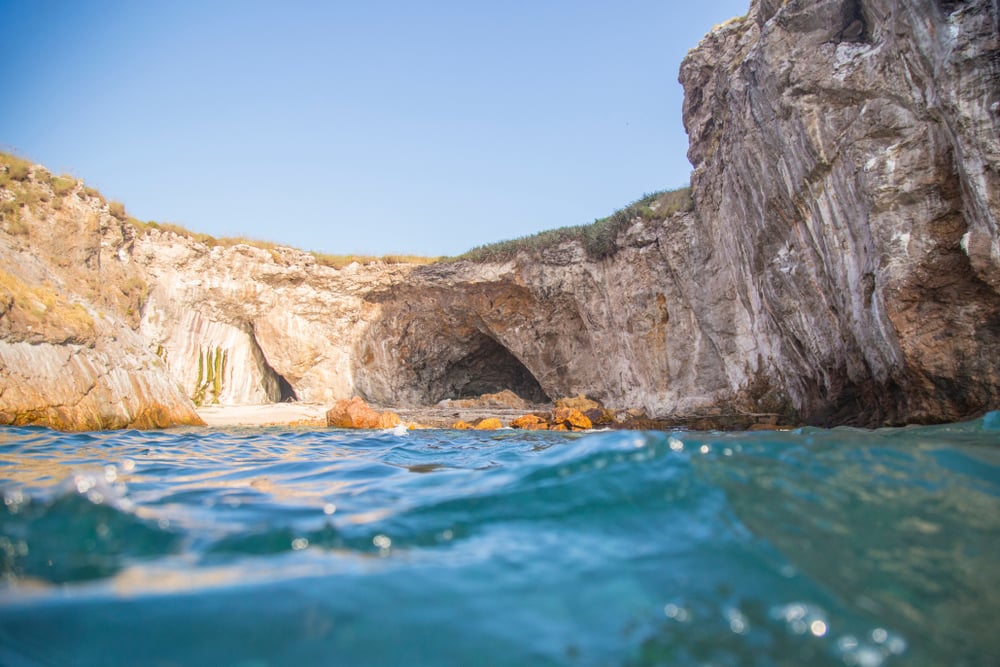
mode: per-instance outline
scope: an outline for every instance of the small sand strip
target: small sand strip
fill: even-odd
[[[197,409],[198,414],[205,422],[207,426],[214,427],[292,425],[299,426],[326,426],[326,412],[330,407],[322,404],[297,402],[257,405],[215,406],[204,406]]]
[[[196,411],[209,427],[265,426],[297,426],[326,427],[326,413],[331,406],[315,403],[292,402],[273,404],[251,405],[203,406]],[[512,419],[522,415],[527,411],[503,408],[446,408],[438,407],[412,408],[385,408],[377,406],[379,410],[391,410],[398,413],[404,423],[414,422],[432,428],[447,428],[455,422],[461,420],[472,422],[485,417],[496,417],[506,424]]]

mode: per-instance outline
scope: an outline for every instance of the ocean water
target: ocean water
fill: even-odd
[[[65,434],[34,428],[0,429],[0,664],[5,665],[832,665],[1000,665],[1000,412],[976,421],[946,426],[869,431],[849,429],[740,433],[595,433],[582,436],[519,431],[375,433],[278,429],[188,430]]]

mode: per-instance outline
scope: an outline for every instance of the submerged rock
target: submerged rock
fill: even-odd
[[[496,430],[503,427],[502,423],[498,418],[492,417],[480,420],[476,423],[474,428],[477,430]]]

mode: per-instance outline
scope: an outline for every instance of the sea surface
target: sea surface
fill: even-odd
[[[608,665],[942,665],[1000,665],[1000,412],[979,420],[946,426],[878,430],[804,428],[786,433],[612,432],[577,435],[513,431],[360,432],[282,429],[198,429],[67,434],[36,428],[0,428],[0,665]]]

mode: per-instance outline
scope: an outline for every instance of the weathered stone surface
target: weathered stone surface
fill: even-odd
[[[530,408],[529,403],[508,389],[497,392],[484,394],[476,398],[462,399],[446,399],[439,402],[439,407],[472,408],[507,408],[524,410]]]
[[[30,180],[0,188],[0,199],[12,194],[11,188],[24,188],[28,199],[39,203],[4,213],[0,230],[0,359],[0,424],[39,425],[66,430],[94,430],[108,428],[153,428],[202,423],[189,399],[181,393],[161,362],[127,323],[134,318],[134,294],[142,291],[143,273],[121,258],[130,241],[129,232],[94,201],[72,194],[64,198],[57,211],[51,207],[55,196],[41,176],[37,182]]]
[[[581,394],[574,397],[566,397],[555,400],[556,407],[563,408],[572,408],[584,412],[589,410],[600,409],[601,404]]]
[[[380,413],[372,408],[360,397],[351,397],[353,398],[339,400],[326,414],[327,425],[335,428],[358,429],[382,429],[393,428],[401,423],[399,416],[391,412],[384,412]]]
[[[575,408],[557,407],[552,414],[552,423],[556,425],[564,425],[573,430],[587,430],[592,428],[593,426],[589,418]]]
[[[534,414],[527,414],[511,420],[510,424],[511,428],[529,430],[544,430],[548,428],[546,420]]]
[[[198,372],[200,358],[224,353],[227,359],[218,396],[209,396],[207,401],[231,404],[300,400],[325,403],[359,394],[353,374],[357,344],[377,310],[365,297],[368,291],[405,279],[411,267],[400,265],[349,266],[340,270],[318,264],[311,254],[288,248],[265,249],[246,245],[211,248],[192,239],[169,232],[153,232],[136,240],[135,259],[146,267],[151,284],[139,331],[162,353],[171,372],[192,396],[206,380]]]
[[[788,407],[808,421],[820,423],[929,421],[960,418],[997,405],[1000,382],[1000,241],[997,233],[1000,210],[1000,70],[997,4],[986,0],[950,4],[926,0],[823,0],[807,3],[753,3],[749,16],[709,35],[687,58],[681,70],[696,205],[701,214],[688,262],[677,267],[698,267],[698,290],[692,294],[700,326],[720,351],[719,371],[759,409]]]

